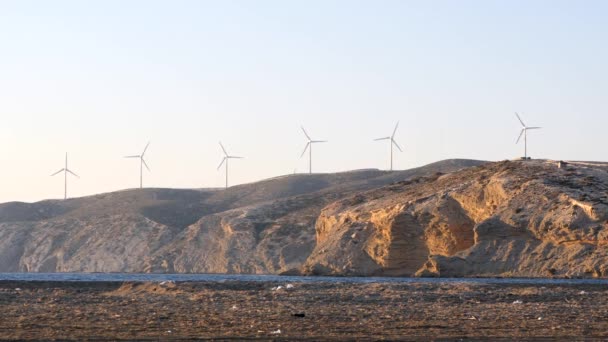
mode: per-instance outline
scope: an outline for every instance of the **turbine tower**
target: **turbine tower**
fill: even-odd
[[[305,148],[300,157],[301,158],[302,158],[308,149],[309,153],[309,174],[312,174],[312,145],[315,143],[323,143],[328,141],[322,140],[312,140],[305,130],[304,127],[300,127],[308,140],[307,144],[306,144]]]
[[[148,142],[143,151],[140,155],[125,156],[125,158],[138,158],[140,161],[140,189],[143,188],[143,167],[144,165],[149,172],[150,170],[144,159],[144,156],[148,147],[150,144],[150,142]]]
[[[528,159],[527,154],[527,131],[530,130],[536,129],[540,129],[542,127],[530,127],[526,126],[521,118],[517,112],[515,113],[518,119],[522,126],[522,129],[518,138],[515,144],[519,143],[520,140],[523,134],[524,138],[525,152],[524,159],[526,160]]]
[[[67,174],[69,173],[78,178],[80,178],[79,176],[70,170],[69,171],[68,164],[68,156],[66,151],[65,160],[65,167],[50,176],[54,176],[62,172],[64,173],[64,200],[67,199]]]
[[[399,122],[398,121],[391,136],[375,139],[373,140],[377,141],[386,140],[390,140],[390,171],[394,170],[393,169],[393,146],[398,147],[399,151],[403,152],[399,145],[397,143],[394,138],[399,124]]]
[[[228,188],[228,160],[231,159],[241,159],[244,157],[233,156],[229,155],[224,147],[220,141],[219,144],[224,154],[224,157],[218,167],[217,170],[219,170],[225,162],[225,188]]]

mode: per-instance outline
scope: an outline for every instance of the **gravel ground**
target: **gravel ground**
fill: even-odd
[[[608,288],[604,285],[550,285],[447,283],[383,283],[361,284],[335,283],[291,283],[230,281],[225,282],[142,283],[100,282],[40,282],[4,281],[0,284],[0,339],[42,339],[75,340],[91,339],[128,340],[214,339],[221,340],[457,340],[484,340],[601,339],[608,336]]]

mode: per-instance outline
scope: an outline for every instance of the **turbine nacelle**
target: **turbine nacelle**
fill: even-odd
[[[54,176],[60,173],[65,171],[66,172],[78,178],[81,178],[78,175],[71,171],[72,170],[62,168],[62,169],[51,175],[52,176]]]
[[[225,162],[229,159],[242,159],[245,157],[233,156],[225,156],[222,160],[218,167],[217,168],[218,171],[224,163]]]

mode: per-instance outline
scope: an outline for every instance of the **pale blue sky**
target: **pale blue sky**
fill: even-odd
[[[231,163],[231,183],[242,183],[307,169],[307,158],[299,158],[306,141],[298,126],[304,125],[314,138],[330,140],[327,144],[315,146],[314,171],[330,172],[364,168],[388,168],[388,145],[371,139],[389,135],[397,119],[402,122],[396,139],[406,150],[395,157],[396,168],[404,169],[447,158],[508,159],[523,155],[523,145],[514,145],[520,128],[513,111],[521,112],[527,124],[546,127],[530,133],[529,146],[531,156],[556,159],[608,160],[608,103],[607,1],[218,1],[56,1],[0,0],[0,202],[15,200],[29,201],[62,197],[63,179],[48,176],[62,166],[64,152],[70,152],[70,167],[83,178],[70,180],[70,197],[134,187],[138,185],[138,163],[121,156],[139,153],[148,140],[152,141],[146,158],[153,172],[144,174],[144,185],[152,187],[214,187],[223,185],[223,173],[216,170],[222,156],[217,142],[221,140],[231,153],[247,157]]]

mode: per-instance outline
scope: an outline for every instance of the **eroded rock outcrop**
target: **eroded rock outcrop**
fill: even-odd
[[[223,189],[180,190],[176,189],[136,189],[65,200],[52,200],[35,203],[0,203],[0,272],[150,272],[205,273],[297,273],[315,246],[315,223],[322,208],[337,200],[365,191],[408,179],[437,172],[449,172],[484,162],[467,160],[447,160],[414,169],[391,172],[370,169],[332,174],[302,174],[285,176]]]
[[[607,276],[608,252],[606,245],[608,241],[608,167],[604,164],[571,164],[566,168],[558,168],[554,163],[542,161],[492,163],[445,175],[438,175],[400,183],[358,194],[334,203],[323,209],[316,225],[317,245],[302,269],[305,274],[342,275],[435,276],[448,277],[481,276],[518,276],[531,277],[554,276]]]

